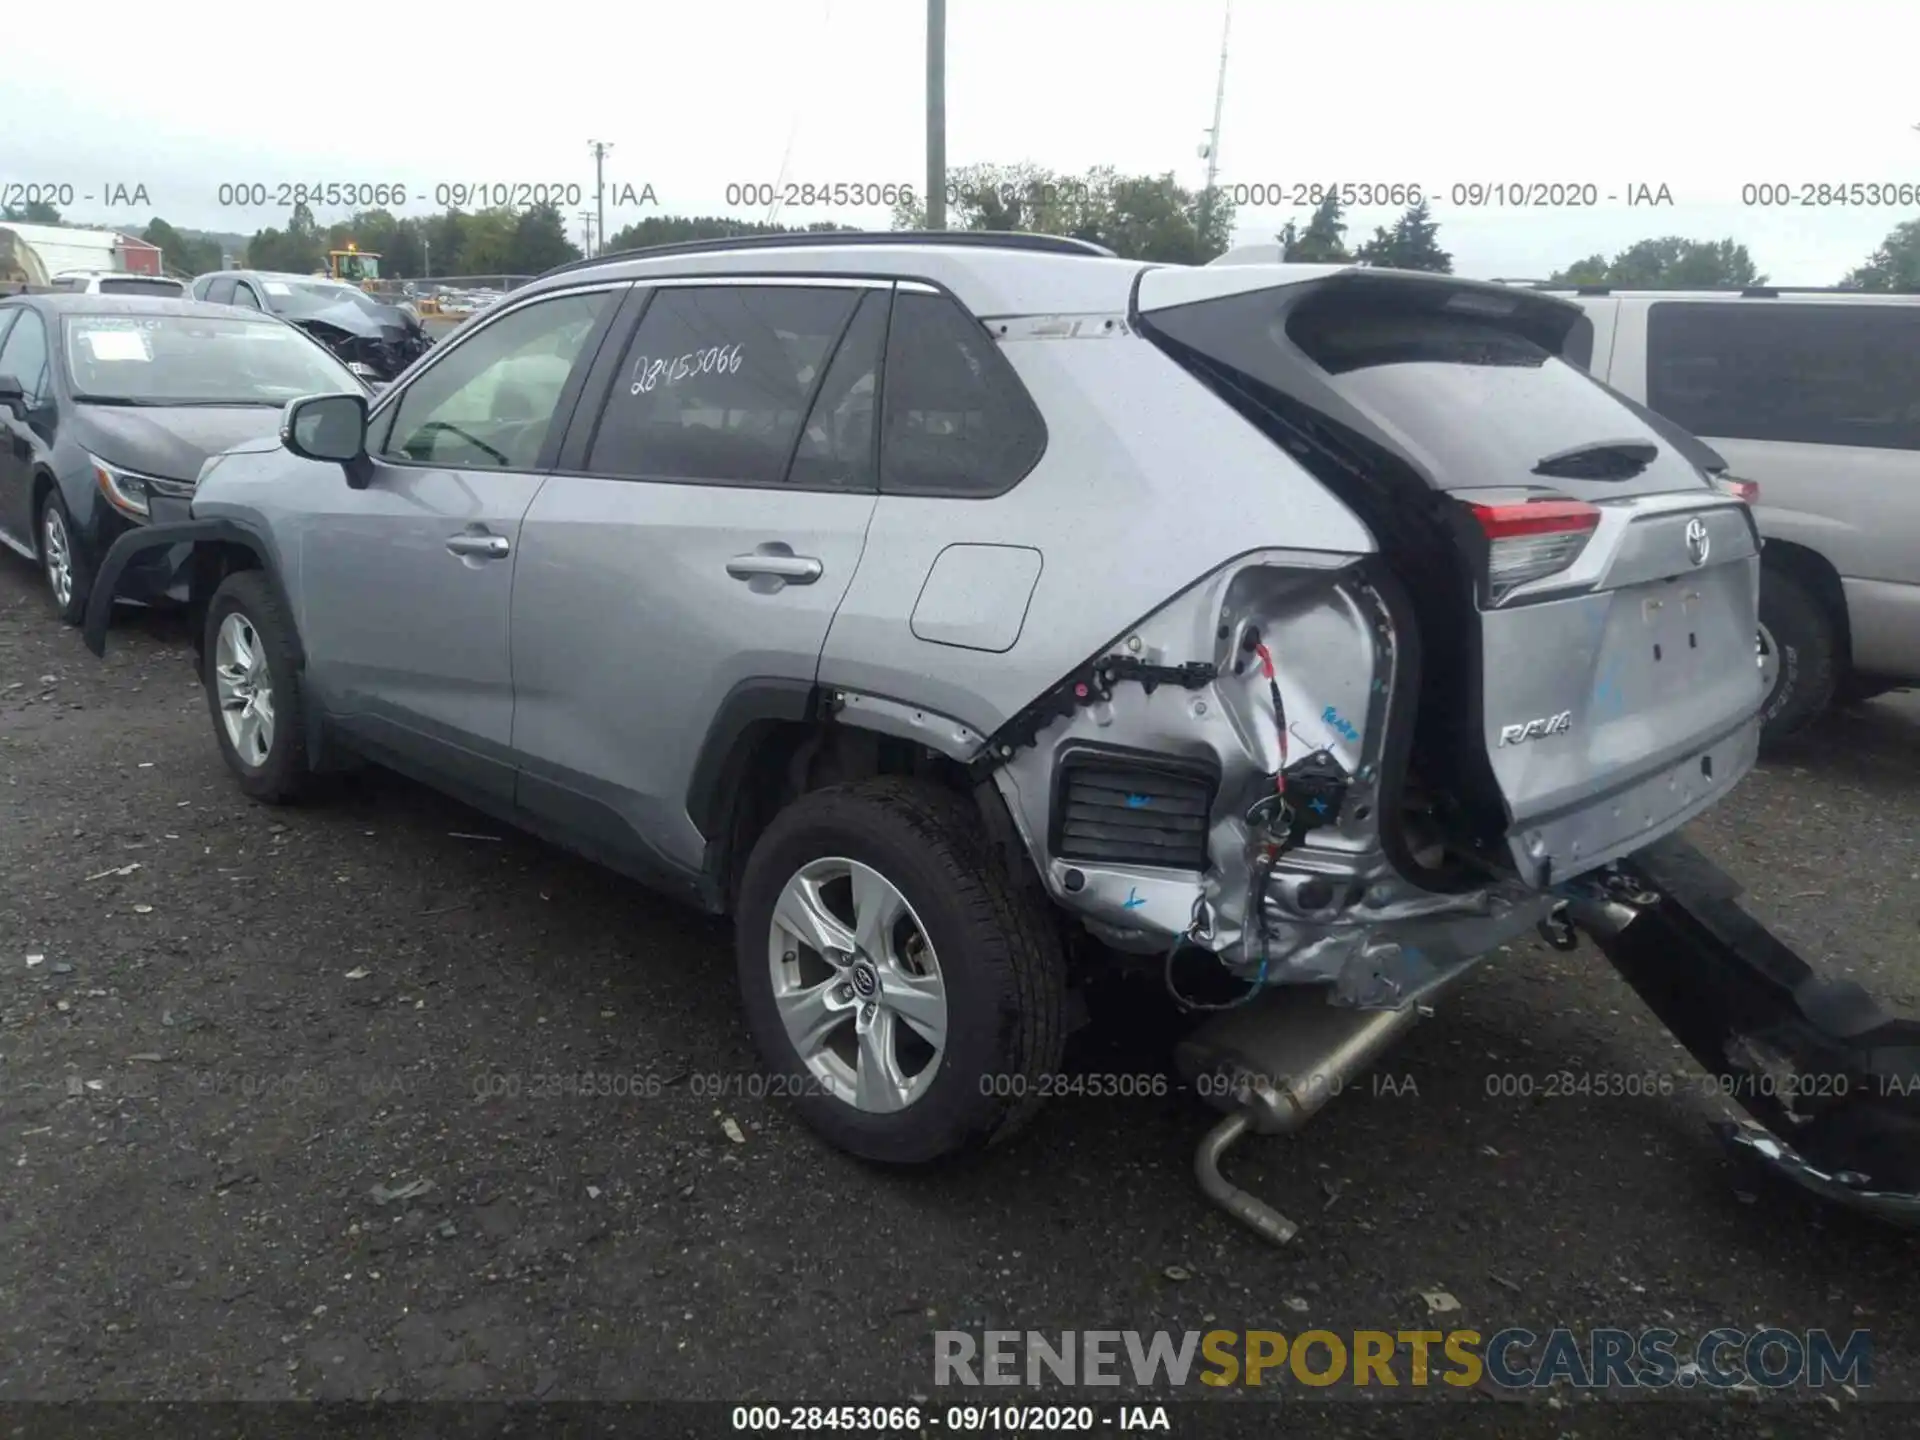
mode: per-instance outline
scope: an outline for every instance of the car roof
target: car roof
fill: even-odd
[[[775,276],[881,276],[923,280],[950,291],[977,316],[1125,312],[1135,279],[1149,262],[1121,259],[1088,242],[1054,236],[1006,235],[989,232],[805,232],[793,235],[751,236],[664,246],[598,257],[558,268],[511,292],[515,300],[556,289],[598,281],[736,275]]]
[[[59,314],[119,315],[123,314],[192,316],[233,319],[236,313],[235,307],[187,298],[147,296],[58,293],[26,297],[40,309]]]

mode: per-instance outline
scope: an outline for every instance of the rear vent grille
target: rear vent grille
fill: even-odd
[[[1182,767],[1157,759],[1143,760],[1103,753],[1082,753],[1065,756],[1058,770],[1052,849],[1059,859],[1126,865],[1144,865],[1199,871],[1207,867],[1207,834],[1216,778],[1202,767]]]

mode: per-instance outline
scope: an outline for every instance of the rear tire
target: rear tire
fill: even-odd
[[[308,765],[303,699],[292,624],[267,578],[259,571],[240,571],[226,577],[208,604],[203,641],[202,676],[216,739],[229,770],[249,797],[268,804],[292,803],[312,791],[314,777]]]
[[[884,778],[809,792],[775,817],[754,848],[743,875],[735,917],[738,968],[747,1025],[769,1072],[811,1127],[842,1151],[882,1164],[918,1165],[985,1148],[1014,1134],[1038,1109],[1047,1077],[1057,1071],[1063,1047],[1064,964],[1052,915],[1046,904],[1009,874],[972,803],[926,783]],[[826,925],[802,918],[818,945],[788,929],[808,896],[826,913]],[[941,1042],[929,1044],[922,1003],[938,991]],[[891,912],[894,918],[876,927],[869,916]]]
[[[1764,642],[1771,640],[1778,665],[1773,686],[1762,708],[1762,743],[1773,746],[1802,732],[1827,710],[1835,695],[1840,669],[1838,625],[1828,608],[1793,573],[1769,567],[1762,574],[1759,607]]]

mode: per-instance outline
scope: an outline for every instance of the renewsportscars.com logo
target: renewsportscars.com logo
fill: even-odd
[[[1511,1326],[1487,1336],[1474,1330],[1240,1331],[1029,1331],[935,1331],[935,1385],[1185,1386],[1191,1383],[1220,1387],[1295,1383],[1304,1386],[1471,1387],[1485,1380],[1505,1389],[1573,1388],[1602,1390],[1753,1386],[1772,1390],[1872,1384],[1871,1332],[1856,1329],[1838,1341],[1825,1330],[1714,1328],[1690,1344],[1673,1329],[1532,1330]]]

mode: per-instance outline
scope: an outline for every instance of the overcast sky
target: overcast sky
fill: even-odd
[[[924,6],[917,0],[705,0],[608,6],[572,0],[467,9],[389,0],[376,5],[266,7],[179,23],[127,4],[93,8],[79,31],[43,7],[6,25],[0,94],[0,185],[72,184],[71,216],[251,232],[287,212],[218,205],[221,182],[403,182],[423,214],[441,183],[540,182],[581,185],[579,209],[592,203],[591,138],[612,142],[606,173],[611,198],[652,185],[660,210],[610,205],[608,231],[650,213],[766,215],[724,203],[727,183],[780,178],[803,182],[924,183]],[[1358,0],[1235,0],[1221,140],[1221,183],[1252,185],[1335,179],[1421,185],[1460,273],[1539,277],[1577,257],[1662,233],[1742,240],[1775,283],[1831,284],[1920,208],[1745,208],[1744,183],[1920,183],[1920,3],[1910,0],[1799,0],[1795,3]],[[948,0],[948,163],[1025,160],[1071,172],[1101,163],[1201,184],[1221,45],[1222,0]],[[1450,203],[1453,185],[1505,181],[1595,184],[1599,209],[1472,209]],[[1239,241],[1267,240],[1294,210],[1240,208]],[[885,210],[786,210],[784,220],[886,225]],[[151,209],[117,210],[102,203],[110,185],[145,185]],[[1672,208],[1627,208],[1630,186],[1669,187]],[[1352,238],[1364,238],[1390,211],[1354,211]]]

